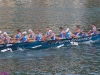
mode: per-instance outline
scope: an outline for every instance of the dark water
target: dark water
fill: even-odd
[[[73,30],[74,29],[76,25],[80,25],[83,30],[86,29],[90,29],[90,27],[91,23],[95,23],[97,27],[100,27],[100,0],[0,0],[0,30],[5,31],[6,31],[11,34],[15,32],[15,30],[19,28],[22,31],[30,29],[30,28],[34,30],[39,29],[44,33],[46,31],[44,31],[46,26],[49,26],[57,33],[60,26],[64,27],[65,29],[68,27]],[[100,42],[97,43],[88,45],[71,46],[65,47],[64,47],[57,49],[58,48],[53,48],[41,50],[26,50],[22,51],[18,50],[11,53],[11,52],[0,53],[0,72],[9,72],[10,74],[11,75],[100,75]]]

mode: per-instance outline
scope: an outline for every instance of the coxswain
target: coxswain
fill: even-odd
[[[40,30],[37,30],[35,36],[35,40],[37,41],[41,41],[42,37],[42,33],[41,35]]]
[[[3,35],[3,43],[5,44],[10,43],[10,38],[7,33],[8,32],[4,32]]]
[[[22,44],[23,42],[27,42],[28,36],[27,37],[27,32],[25,30],[22,34],[21,40]]]

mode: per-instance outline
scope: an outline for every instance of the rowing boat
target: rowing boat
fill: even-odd
[[[88,42],[92,42],[99,41],[100,39],[100,34],[98,34],[96,35],[90,36],[78,38],[73,38],[67,39],[55,40],[41,41],[28,42],[22,43],[14,43],[4,44],[0,44],[0,51],[2,52],[11,51],[12,53],[13,50],[24,49],[42,49],[46,48],[55,47],[59,48],[63,46],[70,45],[78,45],[80,43]]]

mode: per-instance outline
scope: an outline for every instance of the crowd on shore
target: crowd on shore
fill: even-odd
[[[36,32],[32,32],[34,31],[31,29],[28,30],[28,32],[25,31],[21,33],[21,32],[18,28],[16,31],[16,35],[15,35],[12,37],[11,37],[6,33],[8,32],[4,32],[0,31],[0,44],[13,43],[18,43],[23,42],[21,43],[26,42],[40,41],[43,40],[41,41],[50,40],[56,40],[65,39],[74,38],[78,38],[82,37],[91,36],[96,34],[96,29],[97,29],[95,25],[94,24],[90,25],[92,26],[92,29],[87,32],[82,31],[80,27],[78,26],[76,26],[76,28],[74,32],[71,32],[71,31],[68,27],[65,31],[63,27],[59,27],[59,35],[57,35],[49,28],[51,27],[46,27],[46,35],[42,35],[40,31],[41,30],[36,30]]]

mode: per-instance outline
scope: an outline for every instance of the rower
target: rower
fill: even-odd
[[[80,27],[78,26],[76,26],[76,29],[74,33],[76,35],[80,33],[81,31]]]
[[[40,30],[38,30],[36,31],[35,40],[37,41],[41,41],[42,35],[40,32]]]
[[[4,44],[9,43],[10,43],[10,38],[7,33],[8,32],[4,32],[3,35],[3,40]]]
[[[67,28],[66,31],[65,38],[68,39],[71,37],[71,33],[69,28]]]
[[[51,31],[53,30],[49,30],[50,37],[49,35],[50,40],[55,40],[56,39],[55,34]]]
[[[93,23],[92,26],[92,30],[90,30],[88,31],[88,35],[90,35],[91,36],[96,34],[97,29],[95,25]]]
[[[4,43],[3,42],[3,38],[2,31],[0,31],[0,44]]]
[[[31,42],[35,40],[35,34],[30,28],[28,31],[29,35],[28,36],[28,41]]]
[[[50,28],[48,26],[46,29],[46,34],[47,35],[43,36],[42,40],[48,40],[50,37]]]
[[[74,38],[77,38],[82,37],[82,32],[79,26],[76,26],[76,30],[74,34],[75,35]]]
[[[87,37],[89,35],[85,32],[82,32],[82,37]]]
[[[12,42],[17,43],[20,41],[22,35],[19,29],[16,30],[16,35],[14,37],[14,41]]]
[[[49,37],[50,33],[48,32],[50,32],[50,28],[48,26],[46,29],[47,33],[46,31],[46,37]]]
[[[60,39],[64,39],[65,37],[65,32],[63,28],[61,27],[58,29],[60,30],[59,37]]]
[[[28,38],[27,33],[25,30],[22,34],[21,42],[24,43],[22,42],[27,42],[27,36]]]

